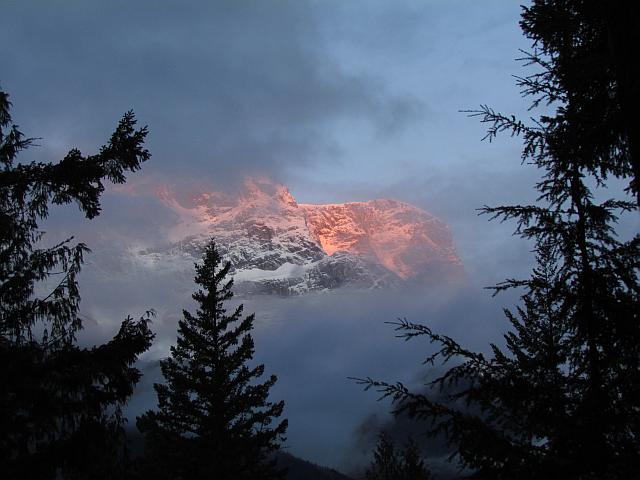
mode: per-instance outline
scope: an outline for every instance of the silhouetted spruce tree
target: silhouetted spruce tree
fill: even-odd
[[[420,454],[418,446],[413,438],[409,438],[404,447],[401,454],[401,472],[400,479],[407,480],[430,480],[432,476],[423,459]]]
[[[385,480],[398,478],[400,467],[398,457],[394,445],[387,435],[382,432],[379,436],[372,463],[365,473],[366,480]]]
[[[269,391],[277,379],[273,375],[263,383],[258,382],[264,371],[264,364],[253,367],[246,365],[254,356],[254,343],[250,333],[253,327],[254,315],[242,317],[243,305],[237,306],[229,316],[224,305],[232,298],[233,280],[229,278],[230,262],[224,263],[213,241],[206,247],[202,264],[197,264],[195,282],[203,288],[192,294],[199,306],[195,316],[185,310],[179,322],[177,344],[171,347],[171,356],[161,362],[161,370],[167,383],[154,385],[158,398],[158,409],[147,413],[138,418],[138,427],[145,437],[145,456],[142,469],[150,478],[219,479],[269,479],[282,477],[283,472],[277,469],[273,455],[279,448],[287,428],[287,420],[277,421],[283,412],[284,402],[268,402]]]
[[[612,0],[605,2],[582,0],[534,0],[529,8],[524,9],[520,24],[525,35],[534,42],[534,52],[526,54],[525,60],[541,67],[539,73],[518,79],[526,94],[535,96],[534,106],[544,103],[564,104],[563,119],[569,120],[580,138],[572,141],[575,157],[573,161],[596,178],[606,179],[608,175],[630,179],[629,189],[640,205],[640,125],[636,118],[640,107],[640,83],[637,79],[637,59],[633,53],[634,46],[640,44],[640,3],[624,0]]]
[[[378,438],[373,460],[370,466],[365,473],[365,480],[428,480],[432,478],[421,457],[416,443],[410,438],[407,442],[402,450],[398,451],[391,440],[385,433],[381,433]]]
[[[126,171],[137,171],[150,154],[142,147],[147,129],[136,130],[133,113],[125,114],[107,145],[96,155],[84,156],[75,148],[59,163],[16,162],[18,154],[33,144],[11,122],[9,96],[0,90],[0,426],[0,471],[3,479],[110,478],[123,476],[124,449],[121,408],[141,375],[132,365],[140,354],[149,348],[152,337],[145,318],[136,322],[127,317],[115,338],[106,344],[88,349],[76,346],[75,335],[82,327],[78,312],[80,298],[76,278],[88,249],[82,244],[73,245],[70,239],[48,248],[37,224],[48,215],[49,203],[60,205],[75,202],[88,219],[100,213],[99,198],[104,189],[104,179],[123,184]]]
[[[527,55],[527,61],[540,67],[538,73],[518,79],[525,95],[533,96],[533,109],[543,102],[555,113],[540,115],[532,126],[484,107],[474,113],[490,124],[489,140],[502,130],[525,138],[522,160],[537,165],[544,177],[535,185],[539,195],[537,204],[486,208],[482,211],[502,220],[515,219],[517,234],[534,241],[538,264],[529,280],[510,279],[495,287],[496,292],[510,288],[523,288],[522,303],[515,311],[505,310],[513,329],[505,335],[506,351],[493,344],[491,356],[469,351],[450,338],[434,333],[427,327],[402,320],[396,324],[402,338],[425,335],[440,348],[426,361],[432,364],[438,357],[457,364],[429,385],[425,394],[412,394],[404,385],[364,380],[369,387],[377,387],[396,401],[398,408],[427,421],[430,433],[443,433],[456,450],[460,463],[474,471],[477,478],[633,478],[640,469],[640,290],[638,279],[640,264],[640,237],[621,241],[614,230],[620,213],[638,211],[638,201],[623,198],[595,201],[594,188],[604,193],[609,177],[631,178],[629,194],[638,194],[636,169],[637,155],[632,139],[636,126],[626,123],[621,93],[624,89],[635,103],[639,91],[623,86],[614,66],[621,58],[613,58],[607,36],[637,36],[637,32],[612,32],[603,2],[538,0],[523,11],[522,29],[539,50]],[[450,403],[435,401],[428,388],[454,388]]]

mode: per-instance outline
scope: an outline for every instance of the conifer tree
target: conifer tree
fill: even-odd
[[[386,434],[382,433],[379,436],[371,466],[367,470],[365,474],[366,480],[388,480],[397,478],[399,475],[400,467],[398,457],[393,444]]]
[[[639,210],[636,198],[619,197],[596,202],[594,188],[604,191],[611,176],[630,180],[627,194],[637,196],[637,147],[633,139],[638,126],[629,124],[620,91],[637,103],[639,93],[621,80],[614,65],[626,62],[612,56],[608,34],[618,37],[638,35],[631,32],[610,32],[611,19],[600,2],[537,0],[523,12],[521,27],[539,50],[527,55],[526,61],[539,67],[538,72],[518,80],[525,96],[533,96],[532,109],[543,103],[556,111],[540,115],[532,126],[485,106],[473,113],[489,124],[489,140],[503,130],[524,137],[522,160],[537,165],[543,176],[537,184],[538,200],[535,205],[486,207],[481,211],[501,220],[516,220],[517,234],[534,241],[538,264],[528,280],[510,279],[494,287],[496,292],[511,288],[523,288],[522,304],[513,311],[505,310],[512,329],[505,335],[506,350],[491,344],[491,355],[471,352],[449,337],[438,335],[426,326],[402,320],[395,324],[404,339],[425,336],[439,348],[426,362],[432,365],[436,359],[457,363],[442,376],[429,384],[424,394],[411,393],[404,385],[364,380],[368,387],[377,387],[416,418],[428,420],[426,429],[433,434],[443,433],[455,449],[461,463],[475,472],[476,478],[632,478],[640,469],[640,283],[640,237],[618,239],[615,228],[619,215]],[[435,400],[430,389],[454,389],[447,402]]]
[[[409,438],[405,445],[401,455],[402,460],[401,467],[401,472],[400,479],[409,480],[430,480],[432,476],[421,455],[417,444],[413,438]]]
[[[417,445],[413,439],[409,438],[402,450],[398,451],[388,435],[383,432],[379,435],[372,463],[365,473],[365,480],[428,480],[432,477],[423,460],[420,456]]]
[[[534,52],[524,54],[526,61],[541,68],[538,73],[517,79],[524,92],[535,97],[534,106],[544,103],[563,104],[567,107],[561,118],[569,119],[579,138],[578,142],[572,142],[575,155],[574,162],[594,176],[606,179],[610,175],[629,180],[629,190],[640,206],[640,126],[637,120],[637,113],[640,108],[640,84],[637,80],[636,67],[637,61],[631,48],[640,43],[640,4],[634,1],[612,0],[605,2],[578,0],[534,0],[529,8],[524,8],[520,24],[525,35],[533,41]]]
[[[50,204],[64,205],[75,201],[88,219],[100,213],[100,196],[104,189],[103,180],[124,183],[126,172],[137,171],[150,154],[142,147],[147,129],[134,130],[136,122],[132,112],[125,114],[108,143],[96,155],[84,156],[76,149],[71,150],[63,160],[57,163],[18,162],[17,155],[32,144],[11,121],[9,96],[0,90],[0,452],[0,471],[6,479],[109,478],[122,476],[123,436],[121,408],[131,394],[141,374],[133,365],[139,354],[149,348],[152,337],[145,318],[137,321],[127,318],[114,338],[106,344],[91,348],[80,348],[75,342],[75,335],[82,326],[78,313],[80,297],[76,278],[88,248],[82,244],[73,245],[71,239],[47,248],[38,222],[47,217]]]
[[[158,398],[158,410],[150,411],[138,418],[138,427],[145,437],[145,456],[142,468],[150,478],[218,479],[222,480],[263,479],[280,478],[283,473],[276,468],[273,455],[279,448],[287,428],[287,420],[278,421],[285,403],[268,401],[269,391],[276,381],[274,374],[263,382],[258,382],[264,371],[264,364],[252,367],[247,364],[254,356],[254,343],[250,333],[253,327],[254,315],[242,317],[243,305],[237,307],[227,315],[226,304],[232,297],[233,280],[228,277],[231,266],[229,262],[224,263],[213,240],[205,249],[203,262],[196,265],[195,281],[201,288],[192,295],[198,306],[195,316],[185,310],[183,319],[179,320],[177,343],[171,347],[171,356],[160,363],[166,383],[154,385]]]

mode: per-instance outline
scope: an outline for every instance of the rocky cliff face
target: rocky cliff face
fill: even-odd
[[[441,221],[419,208],[394,200],[374,200],[366,202],[354,202],[330,205],[301,205],[307,215],[307,223],[312,234],[329,256],[341,251],[371,258],[404,280],[417,277],[435,265],[459,265],[460,262],[456,254],[448,227]]]
[[[293,295],[315,290],[332,289],[348,286],[356,288],[387,288],[414,281],[438,282],[459,275],[462,269],[448,227],[441,221],[419,208],[393,200],[377,200],[326,205],[298,204],[285,187],[266,180],[246,180],[243,192],[233,195],[214,192],[179,198],[167,189],[159,192],[161,199],[178,215],[179,221],[170,231],[171,247],[165,250],[143,250],[135,253],[138,261],[148,264],[184,264],[189,266],[200,257],[204,245],[212,236],[232,265],[237,293]]]

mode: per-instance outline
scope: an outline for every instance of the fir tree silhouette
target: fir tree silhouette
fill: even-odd
[[[627,239],[618,237],[615,226],[620,215],[639,210],[637,122],[631,121],[623,98],[637,106],[640,93],[624,74],[630,60],[620,57],[620,38],[638,38],[632,19],[638,19],[638,3],[614,1],[614,9],[601,2],[537,0],[523,10],[521,25],[525,35],[534,42],[534,52],[525,54],[525,63],[539,67],[534,74],[516,79],[526,97],[532,97],[532,110],[546,104],[545,111],[529,124],[485,106],[470,113],[489,125],[487,137],[491,141],[500,131],[523,137],[522,161],[536,165],[543,176],[536,185],[537,203],[530,205],[485,207],[480,211],[500,220],[515,220],[517,235],[534,242],[537,263],[529,279],[509,279],[494,287],[495,292],[515,288],[523,289],[520,306],[505,312],[512,328],[505,335],[506,349],[492,344],[490,355],[469,351],[453,339],[432,331],[429,327],[402,320],[394,324],[404,339],[424,336],[439,348],[425,363],[432,364],[438,359],[456,364],[427,386],[426,393],[412,393],[403,385],[363,379],[366,386],[377,388],[396,402],[397,408],[425,421],[425,429],[432,434],[443,434],[454,447],[458,460],[478,478],[501,479],[557,479],[634,478],[640,470],[640,378],[640,234]],[[609,189],[614,198],[598,201],[594,189],[604,191],[611,177],[630,180],[625,195]],[[432,391],[451,391],[446,402],[438,400]],[[614,32],[613,25],[624,30]]]
[[[213,241],[206,247],[202,264],[196,264],[195,282],[202,288],[192,295],[199,305],[195,316],[185,310],[179,322],[177,344],[171,348],[171,356],[161,362],[161,370],[167,383],[154,385],[158,398],[158,409],[147,413],[138,418],[138,427],[143,434],[146,442],[143,470],[150,478],[218,479],[222,480],[261,479],[281,478],[284,472],[277,469],[273,455],[279,448],[287,428],[287,419],[274,424],[282,414],[284,402],[271,403],[268,399],[269,391],[277,379],[272,375],[262,383],[258,381],[264,372],[264,364],[251,367],[247,364],[254,356],[254,343],[250,333],[253,327],[254,315],[242,317],[243,305],[238,306],[228,315],[224,304],[232,298],[233,280],[228,277],[231,266],[229,262],[224,263]]]
[[[124,184],[127,172],[135,172],[150,156],[143,144],[147,132],[146,128],[135,130],[136,121],[132,112],[125,114],[109,141],[96,155],[84,156],[75,148],[58,163],[21,162],[17,160],[19,154],[33,144],[33,139],[26,138],[11,121],[9,96],[0,90],[0,471],[5,479],[111,478],[124,476],[125,459],[122,407],[131,395],[141,374],[133,365],[139,355],[149,348],[153,336],[148,327],[148,317],[137,321],[127,318],[114,338],[106,344],[90,348],[80,348],[75,341],[76,334],[83,326],[78,314],[80,295],[76,278],[81,268],[87,247],[68,240],[47,248],[39,223],[48,216],[50,204],[62,205],[75,202],[88,219],[100,214],[100,198],[106,180]]]
[[[374,457],[371,464],[365,473],[365,480],[430,480],[432,477],[419,453],[418,446],[412,438],[408,439],[403,449],[398,450],[387,434],[383,432],[379,434],[378,441],[374,453]]]

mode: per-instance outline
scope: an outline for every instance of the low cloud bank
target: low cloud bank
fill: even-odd
[[[421,389],[427,370],[421,363],[434,349],[423,338],[405,342],[394,337],[393,326],[384,323],[402,318],[427,324],[435,330],[453,337],[471,349],[486,351],[491,340],[499,343],[506,324],[501,308],[517,302],[516,291],[493,299],[475,276],[466,283],[390,290],[364,291],[341,290],[284,298],[271,296],[235,297],[235,303],[243,302],[247,313],[256,312],[255,338],[257,362],[265,363],[267,374],[275,373],[280,379],[272,391],[273,399],[285,399],[285,414],[290,423],[286,448],[291,453],[318,463],[354,472],[368,461],[379,428],[398,428],[389,415],[391,407],[388,401],[378,402],[376,392],[366,392],[348,377],[371,377],[382,380],[403,382],[414,389]],[[158,361],[167,356],[170,347],[175,341],[177,324],[184,308],[193,310],[194,272],[161,264],[151,266],[140,263],[132,252],[166,243],[166,231],[175,220],[160,201],[147,191],[133,201],[125,195],[109,194],[104,197],[105,213],[92,222],[79,222],[71,208],[54,214],[47,240],[51,242],[73,233],[93,249],[80,276],[81,312],[85,327],[78,340],[87,345],[105,342],[114,335],[121,320],[128,315],[138,317],[152,307],[157,313],[151,326],[157,337],[151,349],[142,356],[140,363],[144,375],[126,412],[133,425],[137,415],[157,405],[152,383],[162,381]],[[484,276],[501,276],[502,265],[498,261],[492,273],[484,267]],[[464,265],[470,274],[478,271],[478,265]]]
[[[331,291],[286,298],[266,296],[233,299],[236,303],[243,302],[247,313],[256,312],[254,337],[256,346],[255,361],[265,363],[267,374],[275,373],[280,379],[272,391],[272,398],[286,401],[285,414],[290,423],[286,448],[291,453],[321,464],[352,471],[366,462],[372,446],[371,437],[366,438],[358,433],[374,417],[383,428],[389,420],[390,402],[378,402],[376,392],[366,392],[348,377],[370,377],[391,381],[400,381],[416,389],[420,389],[426,370],[420,363],[434,350],[422,339],[405,342],[394,337],[393,326],[385,323],[401,317],[428,324],[436,330],[451,336],[473,349],[486,350],[489,342],[498,340],[506,322],[500,310],[506,299],[496,300],[481,290],[470,286],[444,287],[423,291]],[[183,308],[193,311],[194,305],[189,296],[195,287],[192,279],[169,272],[127,271],[116,277],[97,270],[85,271],[81,287],[84,293],[83,308],[86,328],[81,339],[86,344],[103,341],[115,332],[119,320],[128,314],[135,316],[152,307],[158,312],[152,327],[157,336],[153,348],[140,359],[144,375],[127,410],[132,423],[137,415],[157,405],[152,383],[162,381],[158,361],[166,356],[170,345],[175,342],[177,322]]]

